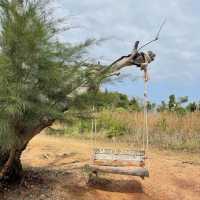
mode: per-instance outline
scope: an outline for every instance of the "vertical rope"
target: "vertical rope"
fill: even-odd
[[[146,144],[145,139],[147,135],[147,119],[146,121],[147,117],[146,118],[147,114],[147,82],[145,78],[145,72],[144,74],[144,101],[143,120],[144,120],[143,122],[144,124],[142,137],[144,138],[142,138],[143,142],[143,150],[147,149],[146,148]]]
[[[91,161],[94,162],[94,120],[93,113],[94,105],[92,109],[92,113],[91,128]]]
[[[92,163],[94,160],[94,153],[96,146],[96,125],[97,127],[96,122],[95,111],[95,107],[93,104],[92,110],[92,114],[91,129],[91,153],[92,157],[91,155]]]
[[[144,118],[143,121],[144,119],[143,124],[144,124],[143,127],[142,140],[142,147],[144,151],[145,149],[145,133],[146,135],[145,130],[145,117],[146,113],[145,115],[146,111],[146,107],[145,103],[146,105],[145,98],[145,94],[144,97],[144,104],[143,117]]]
[[[149,135],[148,120],[148,83],[147,70],[144,75],[144,127],[145,131],[144,135],[146,136],[146,144],[144,144],[145,142],[145,138],[143,135],[143,144],[145,148],[144,151],[145,149],[145,155],[147,159],[147,163],[146,164],[147,168],[150,168],[150,164],[148,156],[149,144]]]
[[[96,149],[96,144],[97,130],[97,126],[96,115],[95,108],[93,105],[94,119],[94,146]]]
[[[148,88],[148,84],[147,86],[148,81],[146,80],[144,80],[144,125],[145,129],[146,143],[146,148],[144,148],[148,150],[149,148],[149,136],[148,121],[148,107],[147,109],[148,103],[148,90],[147,92]],[[145,146],[145,138],[143,141],[143,145]]]

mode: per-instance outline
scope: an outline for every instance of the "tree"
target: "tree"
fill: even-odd
[[[197,107],[197,111],[200,112],[200,101],[196,104],[198,104]]]
[[[169,96],[169,100],[168,107],[169,111],[175,111],[175,110],[177,106],[176,98],[175,95],[171,95]]]
[[[117,95],[119,99],[117,103],[117,107],[119,107],[127,109],[129,104],[129,101],[127,95],[119,93],[117,93]]]
[[[169,96],[169,100],[168,107],[169,111],[174,111],[181,112],[181,113],[185,112],[185,108],[181,105],[188,102],[188,98],[187,96],[183,96],[178,98],[178,101],[176,101],[176,99],[175,95],[171,95]]]
[[[31,139],[45,128],[51,126],[54,121],[64,117],[64,112],[69,109],[74,97],[79,93],[98,90],[100,83],[106,78],[113,75],[121,68],[135,64],[134,59],[137,58],[137,49],[139,42],[137,42],[132,53],[117,60],[109,66],[104,66],[87,63],[85,62],[84,55],[87,49],[95,41],[89,40],[77,45],[63,44],[56,38],[60,30],[58,24],[59,20],[54,20],[44,8],[45,2],[37,0],[28,0],[24,1],[20,0],[0,0],[0,23],[1,27],[0,32],[0,120],[0,180],[17,180],[21,175],[22,171],[22,167],[20,159],[22,153]]]
[[[167,110],[168,110],[167,107],[167,103],[166,105],[165,101],[161,101],[161,105],[158,106],[157,111],[159,112],[163,112]]]
[[[149,100],[147,103],[147,110],[150,111],[154,111],[156,107],[156,104],[155,103],[151,103]]]
[[[24,3],[21,1],[16,1],[0,0],[0,18],[1,21],[0,44],[1,49],[0,54],[0,113],[1,117],[0,126],[0,167],[1,171],[0,176],[1,179],[13,179],[18,178],[21,174],[22,168],[20,158],[22,152],[30,140],[43,129],[52,124],[55,119],[62,118],[63,112],[67,107],[68,95],[86,81],[88,68],[82,69],[79,63],[82,62],[81,52],[93,42],[89,40],[84,43],[74,46],[69,44],[65,45],[61,43],[55,38],[59,30],[54,21],[48,19],[48,15],[40,1],[27,1]]]
[[[100,91],[96,92],[90,92],[84,93],[75,97],[73,100],[71,107],[75,108],[76,109],[86,110],[90,109],[91,110],[94,105],[96,109],[99,110],[103,109],[108,108],[108,109],[115,108],[119,107],[126,108],[128,107],[129,101],[127,95],[122,94],[117,92],[107,92],[109,91],[103,92]]]
[[[179,105],[184,104],[188,102],[188,96],[181,96],[183,97],[179,97],[178,105],[179,103]]]
[[[189,103],[186,108],[189,112],[194,112],[198,110],[198,106],[196,102],[191,102],[193,103]]]
[[[130,109],[134,111],[139,112],[143,109],[142,108],[138,100],[134,97],[130,100],[129,105]]]

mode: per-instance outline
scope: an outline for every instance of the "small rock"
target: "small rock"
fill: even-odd
[[[49,158],[49,154],[46,154],[42,155],[42,158],[47,159]]]
[[[46,195],[42,194],[41,196],[40,194],[40,198],[41,200],[46,199]]]

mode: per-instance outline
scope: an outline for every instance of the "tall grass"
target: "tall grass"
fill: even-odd
[[[148,117],[149,137],[149,142],[150,146],[158,148],[167,149],[181,150],[193,152],[200,152],[200,113],[186,113],[183,115],[178,114],[174,112],[165,112],[161,113],[149,113]],[[97,137],[109,139],[113,139],[118,142],[125,142],[130,145],[138,146],[143,147],[143,138],[145,139],[144,142],[146,142],[146,137],[144,127],[144,117],[142,112],[130,112],[121,110],[115,111],[105,110],[100,112],[96,115],[97,129]],[[64,129],[59,128],[55,133],[64,134],[72,136],[76,136],[80,137],[89,138],[91,133],[92,121],[91,119],[87,120],[76,120],[70,125],[64,123]]]
[[[151,146],[162,148],[171,149],[183,150],[190,151],[200,151],[200,113],[187,113],[183,115],[180,115],[176,113],[164,112],[166,113],[149,113],[148,117],[149,137],[149,141]],[[101,127],[109,125],[111,122],[111,128],[114,123],[115,131],[113,134],[118,133],[117,136],[120,136],[121,140],[129,140],[133,143],[137,144],[141,144],[142,142],[145,131],[144,128],[144,118],[143,113],[129,112],[116,112],[104,111],[99,114],[99,126]],[[119,130],[116,129],[120,126]],[[101,130],[101,128],[98,129]]]

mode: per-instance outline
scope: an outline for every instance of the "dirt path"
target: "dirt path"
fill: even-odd
[[[90,142],[63,138],[58,138],[42,135],[37,137],[31,142],[23,156],[23,162],[26,170],[24,180],[18,188],[7,188],[3,195],[0,192],[0,199],[11,200],[95,200],[168,200],[200,200],[200,159],[197,154],[193,156],[185,154],[174,155],[174,153],[164,152],[152,152],[150,155],[149,170],[150,168],[150,178],[146,179],[143,181],[139,178],[123,176],[105,175],[101,178],[99,184],[91,186],[87,186],[85,182],[84,174],[81,167],[89,161],[89,156],[90,146]]]

